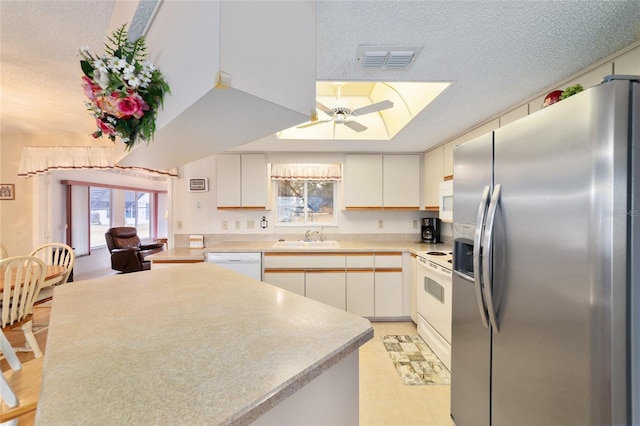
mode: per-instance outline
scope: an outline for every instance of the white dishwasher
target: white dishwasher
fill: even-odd
[[[249,252],[245,253],[233,252],[208,252],[206,258],[208,263],[212,263],[258,280],[262,280],[262,253],[258,252]]]

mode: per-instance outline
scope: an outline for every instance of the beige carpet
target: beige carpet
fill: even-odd
[[[402,381],[406,385],[450,385],[450,372],[431,350],[419,335],[386,335],[382,337],[384,345]]]

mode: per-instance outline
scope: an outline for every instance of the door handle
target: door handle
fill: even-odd
[[[474,238],[473,262],[474,274],[474,286],[477,305],[479,310],[482,323],[485,328],[488,328],[487,310],[485,302],[483,298],[482,289],[482,272],[481,255],[482,251],[481,247],[483,231],[487,206],[489,202],[490,188],[489,186],[485,186],[481,197],[481,201],[478,208]]]
[[[499,203],[501,192],[501,184],[496,184],[493,191],[487,214],[487,218],[483,240],[483,248],[482,269],[484,285],[484,293],[488,316],[494,332],[498,334],[499,330],[496,313],[493,301],[493,282],[492,259],[493,230],[497,208]]]

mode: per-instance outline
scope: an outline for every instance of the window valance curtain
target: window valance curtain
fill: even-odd
[[[21,158],[18,172],[18,176],[28,177],[38,174],[44,174],[50,171],[61,170],[108,170],[112,169],[119,170],[143,170],[154,174],[158,174],[166,176],[178,176],[176,169],[166,170],[162,170],[132,167],[125,167],[116,165],[112,155],[114,148],[106,147],[22,147]]]
[[[279,163],[275,163],[271,165],[271,180],[313,180],[318,181],[337,180],[341,180],[341,165],[329,163],[327,164],[301,164]]]

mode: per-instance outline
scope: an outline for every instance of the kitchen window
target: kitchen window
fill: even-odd
[[[337,183],[341,178],[341,169],[340,164],[272,164],[271,169],[271,176],[276,189],[277,221],[279,225],[305,226],[316,225],[336,225],[335,209],[336,203]]]

